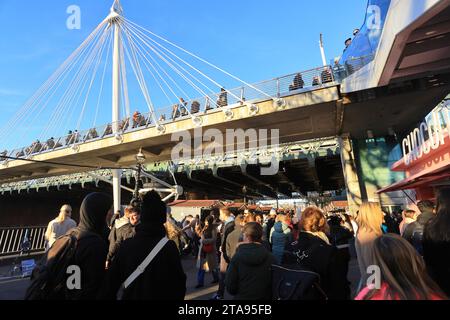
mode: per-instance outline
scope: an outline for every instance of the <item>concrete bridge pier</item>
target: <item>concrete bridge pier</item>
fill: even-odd
[[[349,209],[352,214],[356,214],[359,206],[362,202],[361,190],[357,166],[355,159],[355,153],[353,147],[352,141],[349,135],[342,135],[339,139],[341,154],[342,167],[345,179]]]
[[[392,172],[390,169],[393,163],[401,158],[401,152],[396,138],[392,136],[361,138],[356,139],[345,133],[339,138],[342,166],[344,174],[350,211],[355,215],[361,203],[365,201],[375,202],[379,202],[386,212],[391,212],[395,210],[402,209],[406,205],[410,203],[410,199],[405,193],[399,192],[393,192],[380,195],[376,192],[384,186],[389,185],[404,178],[404,174],[400,172]]]

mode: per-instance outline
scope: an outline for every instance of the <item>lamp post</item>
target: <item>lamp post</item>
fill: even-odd
[[[247,205],[247,192],[248,194],[247,186],[244,186],[242,189],[242,191],[244,195],[244,204]]]
[[[139,199],[139,185],[141,178],[141,177],[142,166],[145,164],[146,158],[142,151],[142,149],[140,149],[139,153],[136,155],[137,169],[135,176],[136,182],[135,186],[134,197],[133,201]]]

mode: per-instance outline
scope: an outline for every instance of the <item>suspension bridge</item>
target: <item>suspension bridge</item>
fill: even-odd
[[[367,30],[363,27],[339,62],[257,83],[251,84],[163,37],[126,18],[119,0],[115,0],[109,14],[87,38],[0,130],[0,141],[5,141],[16,128],[26,123],[31,128],[36,124],[46,124],[38,132],[31,130],[20,132],[17,141],[28,141],[28,145],[19,147],[5,143],[6,150],[0,153],[0,182],[10,185],[93,170],[110,170],[114,189],[115,207],[119,208],[122,169],[136,165],[135,155],[141,148],[149,163],[170,160],[171,151],[176,143],[171,138],[172,134],[186,130],[215,128],[221,130],[240,128],[280,129],[280,145],[330,137],[340,144],[343,169],[347,186],[354,183],[348,171],[356,171],[351,155],[345,153],[345,135],[355,139],[367,138],[369,130],[371,136],[400,135],[408,130],[413,122],[422,118],[450,91],[447,46],[441,39],[448,37],[449,0],[429,1],[410,14],[405,14],[404,3],[394,0],[370,0],[368,5],[379,5],[383,22],[377,30]],[[214,79],[227,78],[238,84],[232,90]],[[156,180],[173,193],[177,194],[177,187],[166,181]],[[437,37],[441,37],[427,50],[421,43],[431,41]],[[279,157],[280,149],[271,151]],[[388,25],[390,32],[382,32]]]

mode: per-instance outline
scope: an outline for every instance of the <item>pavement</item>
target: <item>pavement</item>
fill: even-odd
[[[197,284],[196,280],[197,272],[195,257],[189,256],[187,257],[183,257],[182,262],[184,270],[187,276],[187,286],[186,301],[194,301],[209,300],[217,292],[218,286],[217,284],[214,285],[210,284],[213,280],[211,275],[207,274],[205,277],[205,287],[198,289],[194,289]],[[11,267],[10,264],[6,266],[0,267],[0,300],[22,300],[31,281],[27,278],[25,279],[19,278],[9,278],[5,277]],[[360,277],[359,272],[358,265],[356,260],[351,260],[349,267],[349,272],[348,279],[352,284],[352,294],[355,295],[356,288]],[[226,295],[227,300],[232,299],[232,296]]]
[[[205,287],[201,289],[195,289],[197,276],[196,261],[193,256],[183,257],[182,263],[187,277],[187,287],[186,300],[209,300],[218,289],[218,285],[211,285],[212,280],[212,276],[207,274],[205,277]],[[28,287],[31,281],[27,278],[24,279],[19,277],[10,277],[9,275],[12,265],[0,266],[0,300],[22,300]]]

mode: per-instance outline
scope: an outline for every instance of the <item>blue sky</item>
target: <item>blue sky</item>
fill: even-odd
[[[320,66],[321,60],[318,44],[319,34],[324,33],[327,60],[342,54],[345,39],[351,36],[352,31],[363,23],[366,0],[348,0],[344,1],[326,0],[305,1],[301,0],[230,0],[226,1],[204,0],[122,0],[125,16],[136,23],[176,43],[248,82],[255,82]],[[91,32],[108,13],[113,0],[42,0],[38,1],[20,0],[0,0],[0,28],[2,35],[0,46],[0,129],[52,73]],[[66,29],[67,9],[71,5],[78,5],[81,9],[81,30],[70,30]],[[0,136],[0,149],[14,145],[27,144],[26,139],[18,141]],[[31,130],[42,129],[44,118],[35,123],[27,123]]]

